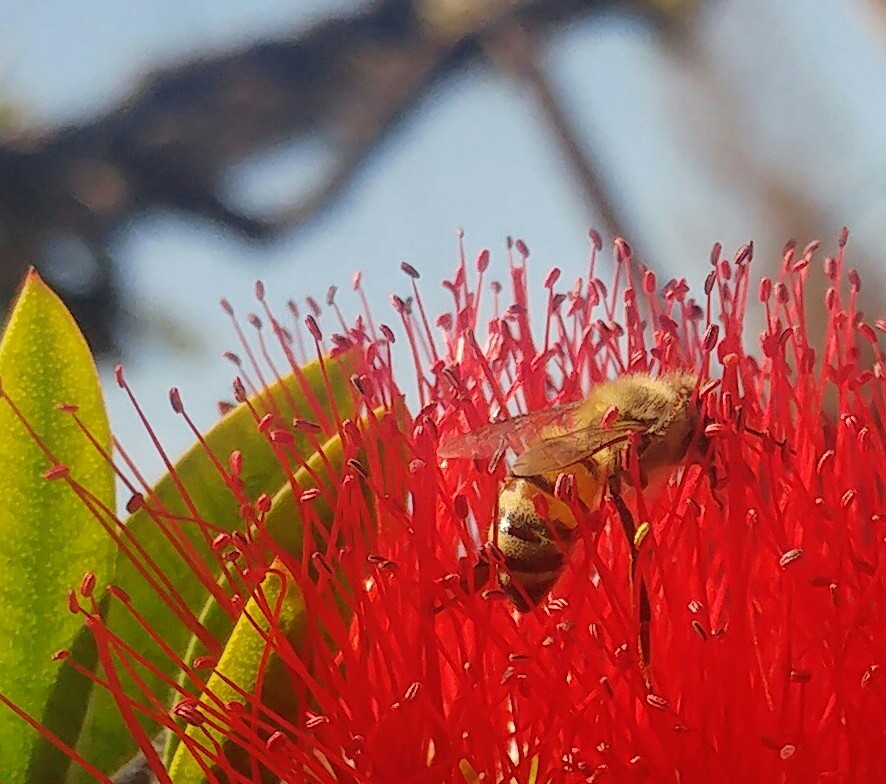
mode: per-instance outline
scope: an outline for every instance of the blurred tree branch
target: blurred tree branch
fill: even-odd
[[[116,268],[107,251],[114,234],[143,212],[155,209],[173,210],[216,223],[250,240],[268,240],[303,227],[332,205],[392,133],[445,78],[483,60],[490,45],[502,55],[502,31],[524,30],[533,42],[588,13],[615,6],[657,18],[659,9],[690,2],[607,0],[380,0],[349,15],[326,19],[290,38],[257,43],[239,50],[155,71],[128,100],[88,122],[46,133],[30,132],[0,140],[0,306],[7,301],[29,263],[37,263],[60,289],[98,351],[111,347],[109,325],[117,308]],[[224,198],[225,176],[241,161],[287,140],[321,139],[335,154],[323,181],[298,202],[273,214],[251,215]],[[519,61],[509,55],[510,66],[530,83],[582,184],[587,201],[609,224],[609,231],[622,232],[608,188],[588,161],[555,96],[523,41]],[[74,243],[88,259],[76,275],[47,263],[47,249],[53,242]]]

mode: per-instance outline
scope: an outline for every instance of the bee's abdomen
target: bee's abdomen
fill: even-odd
[[[573,528],[558,521],[545,521],[536,512],[524,480],[516,480],[505,487],[502,494],[499,518],[496,525],[498,546],[504,556],[504,568],[500,570],[500,584],[516,607],[524,612],[535,606],[542,600],[562,574],[566,561],[566,554],[573,538]]]

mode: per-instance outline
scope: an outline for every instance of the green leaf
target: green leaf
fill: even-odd
[[[267,701],[270,692],[277,694],[274,709],[281,710],[280,700],[288,691],[279,687],[284,673],[284,665],[265,636],[272,629],[283,638],[276,637],[276,647],[288,644],[296,654],[302,647],[306,625],[305,602],[297,584],[280,562],[275,562],[262,583],[260,592],[264,600],[264,606],[254,597],[248,601],[243,614],[237,622],[216,668],[207,683],[207,695],[200,699],[200,710],[213,719],[213,712],[224,714],[223,703],[229,701],[243,702],[243,697],[231,684],[236,684],[245,691]],[[192,751],[180,743],[168,772],[174,784],[200,784],[206,778],[198,759],[198,755],[207,767],[212,767],[212,759],[216,756],[215,745],[207,739],[207,735],[220,745],[224,742],[223,734],[210,727],[190,725],[186,733],[187,737],[207,748],[209,753],[204,755],[198,750]],[[231,748],[228,757],[232,765],[238,765]],[[248,760],[240,760],[246,774],[249,770]]]
[[[293,486],[288,482],[274,497],[271,509],[265,519],[265,530],[285,552],[296,554],[302,553],[303,525],[298,505],[293,496]],[[320,451],[314,453],[308,461],[307,467],[299,468],[294,477],[296,486],[303,491],[317,486],[313,476],[318,477],[323,485],[331,488],[339,485],[344,467],[345,453],[340,435],[335,435],[323,444]],[[201,615],[201,623],[212,632],[216,639],[227,640],[235,624],[213,597],[209,597]],[[323,494],[314,499],[314,509],[322,530],[329,531],[332,527],[334,511]],[[207,652],[198,637],[194,634],[184,661],[190,662]],[[170,734],[163,759],[170,761],[178,744],[176,737]],[[385,411],[381,407],[374,412],[375,417],[382,417]],[[187,688],[186,678],[181,677],[178,682]]]
[[[114,503],[114,477],[111,469],[69,415],[56,410],[59,403],[76,404],[80,418],[104,449],[110,449],[111,435],[96,369],[85,340],[61,300],[31,270],[13,309],[0,346],[0,377],[6,399],[0,401],[0,541],[0,685],[1,692],[52,731],[72,743],[82,721],[83,681],[62,681],[56,690],[62,665],[49,660],[54,652],[74,646],[84,620],[67,612],[66,592],[79,584],[86,570],[95,572],[99,586],[112,580],[114,565],[114,542],[64,479],[48,482],[42,475],[51,462],[14,413],[16,406],[60,463],[69,467],[71,476],[109,509]],[[57,754],[36,756],[45,746],[38,734],[27,729],[12,713],[0,710],[0,780],[12,784],[29,780],[28,770],[33,764],[44,782],[61,780],[69,761]]]
[[[336,410],[341,418],[353,417],[354,403],[349,378],[356,368],[357,353],[349,352],[325,361],[331,397],[318,360],[302,368],[302,381],[293,373],[249,401],[259,414],[277,411],[280,426],[286,426],[294,416],[313,419],[305,387],[319,403],[326,420],[321,439],[330,437]],[[273,492],[287,483],[287,476],[246,404],[242,404],[222,418],[204,438],[210,450],[223,464],[234,449],[243,453],[243,469],[240,477],[251,500],[263,492]],[[230,531],[243,525],[234,495],[228,490],[204,447],[197,443],[175,463],[175,473],[201,517],[221,529]],[[113,697],[102,688],[93,691],[89,720],[78,744],[78,752],[104,772],[113,772],[135,753],[135,743],[118,710]],[[181,558],[145,510],[138,510],[127,520],[127,527],[151,555],[195,615],[200,615],[209,593],[193,572],[192,565]],[[115,583],[130,595],[133,605],[151,626],[178,655],[185,656],[192,634],[187,627],[143,579],[129,559],[119,555]],[[178,669],[118,602],[112,603],[107,622],[111,630],[146,656],[160,671],[174,678]],[[172,475],[161,478],[147,502],[154,507],[161,505],[171,515],[193,516]],[[195,526],[185,526],[194,547],[211,561],[206,545]],[[140,672],[153,694],[164,695],[168,690],[159,677]],[[296,448],[306,458],[314,451],[309,439],[296,430]],[[145,704],[146,699],[122,673],[122,679],[132,697]],[[72,782],[90,781],[82,771],[72,767]],[[145,720],[144,725],[149,733],[155,732],[159,725]]]

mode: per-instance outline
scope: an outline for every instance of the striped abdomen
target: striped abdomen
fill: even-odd
[[[499,496],[499,515],[491,535],[504,555],[505,562],[499,573],[499,583],[519,611],[526,612],[541,602],[562,574],[575,536],[576,519],[569,506],[556,498],[553,493],[557,474],[526,478],[508,477]],[[588,509],[595,510],[599,507],[602,485],[600,469],[592,464],[572,466],[569,470],[576,478],[576,495]],[[547,521],[538,515],[533,499],[539,494],[546,499],[549,515]]]

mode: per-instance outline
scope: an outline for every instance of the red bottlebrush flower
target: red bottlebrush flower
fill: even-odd
[[[333,510],[330,527],[307,537],[300,552],[289,552],[260,535],[264,511],[253,506],[243,534],[214,539],[265,611],[266,672],[276,663],[285,709],[254,691],[182,699],[166,724],[182,737],[210,781],[261,781],[262,770],[279,780],[329,782],[873,782],[886,780],[886,686],[881,669],[886,649],[886,450],[883,367],[875,326],[856,311],[857,274],[844,272],[844,242],[824,266],[831,284],[823,303],[805,300],[814,246],[758,287],[767,322],[758,344],[748,345],[743,321],[753,285],[750,245],[729,262],[717,247],[703,299],[696,302],[682,278],[658,288],[654,274],[637,269],[627,243],[616,243],[616,274],[605,286],[596,275],[596,240],[586,277],[562,290],[569,307],[552,307],[565,271],[547,274],[548,306],[542,329],[531,329],[524,243],[510,262],[511,301],[500,284],[493,286],[495,313],[481,333],[484,292],[472,288],[465,256],[448,288],[454,310],[431,329],[411,265],[412,299],[394,299],[415,365],[420,410],[410,422],[372,414],[399,396],[390,365],[393,331],[365,314],[343,338],[363,354],[353,394],[361,396],[363,420],[339,424],[345,449],[340,482],[297,493],[306,529],[319,528],[315,504],[326,501]],[[488,532],[496,517],[509,459],[503,443],[494,459],[439,459],[439,444],[498,419],[578,401],[603,380],[630,374],[662,375],[679,370],[698,376],[692,402],[702,414],[691,437],[698,448],[676,466],[662,488],[644,488],[642,444],[624,449],[625,471],[635,489],[628,506],[637,526],[630,543],[601,477],[569,468],[551,481],[541,477],[529,508],[539,518],[565,506],[574,511],[575,529],[550,534],[574,537],[560,577],[532,611],[518,614],[502,587],[513,559]],[[280,614],[259,587],[270,568],[302,596],[307,612],[303,641],[294,647],[275,623]],[[99,616],[91,616],[109,689],[117,691],[116,670],[138,671],[138,653],[104,639]],[[629,401],[600,409],[593,425],[613,428],[631,409]],[[810,346],[809,312],[827,313],[824,343]],[[268,436],[285,461],[290,433],[269,425]],[[199,694],[209,678],[183,662]],[[309,314],[309,335],[321,346],[323,331]],[[161,780],[167,780],[156,754],[147,753]],[[480,255],[479,276],[489,271],[488,255]],[[239,473],[239,458],[231,458],[231,484]]]

